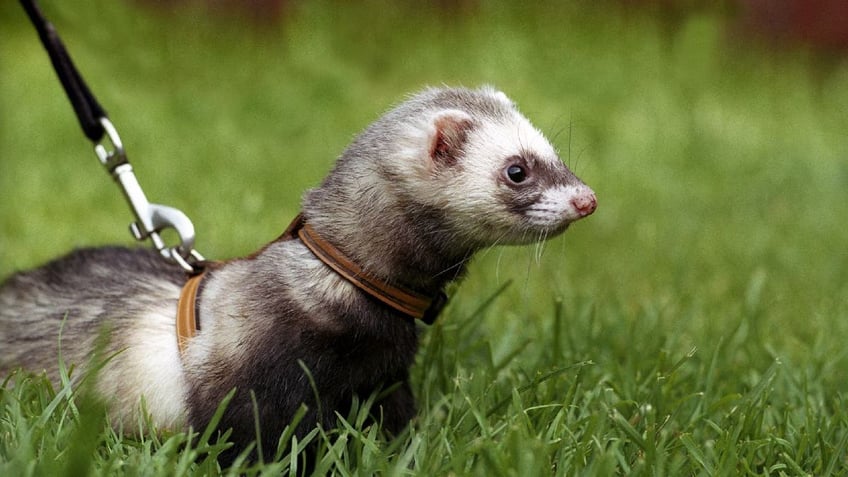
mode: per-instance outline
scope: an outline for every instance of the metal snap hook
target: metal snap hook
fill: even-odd
[[[105,117],[101,117],[100,122],[104,129],[108,145],[103,139],[95,145],[95,152],[101,163],[119,185],[134,214],[136,221],[130,224],[130,230],[135,239],[141,241],[149,238],[163,257],[177,264],[190,273],[198,272],[198,264],[204,258],[194,250],[195,232],[191,220],[181,211],[175,208],[149,202],[140,185],[127,158],[122,142],[113,124]],[[178,246],[168,247],[159,233],[166,229],[174,229],[181,240]]]

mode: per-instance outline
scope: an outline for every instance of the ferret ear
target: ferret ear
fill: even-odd
[[[503,102],[512,106],[515,104],[513,102],[504,92],[497,90],[495,92],[495,97],[499,100]]]
[[[445,110],[438,113],[433,119],[434,133],[430,140],[430,157],[436,165],[449,166],[455,165],[464,148],[467,138],[468,132],[472,129],[473,123],[471,116],[461,110]]]

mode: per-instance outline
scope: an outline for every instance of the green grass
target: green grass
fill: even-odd
[[[446,13],[407,4],[300,2],[282,25],[250,30],[241,22],[185,7],[174,15],[140,8],[133,3],[96,1],[81,5],[42,0],[42,6],[59,29],[77,63],[119,130],[150,200],[182,208],[196,223],[199,251],[214,259],[247,254],[276,237],[297,211],[300,194],[320,180],[353,135],[406,94],[429,84],[497,84],[557,144],[565,161],[599,194],[597,214],[542,247],[496,249],[481,254],[437,325],[428,329],[412,376],[421,411],[413,429],[392,442],[361,422],[369,402],[354,411],[339,429],[316,430],[306,439],[320,446],[318,471],[349,475],[833,475],[848,475],[848,347],[848,81],[848,62],[799,50],[775,52],[730,37],[719,15],[701,11],[669,29],[640,13],[620,11],[612,5],[483,3],[470,14]],[[37,40],[14,1],[0,8],[0,276],[37,264],[77,246],[128,242],[129,210],[82,135]],[[98,402],[64,385],[54,389],[40,377],[16,372],[0,390],[0,475],[163,474],[184,476],[220,472],[213,460],[225,443],[214,434],[112,431]],[[297,474],[300,442],[273,461],[229,470],[233,474]]]

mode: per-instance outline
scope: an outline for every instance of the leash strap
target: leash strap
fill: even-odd
[[[93,142],[99,142],[104,134],[104,129],[99,118],[106,118],[107,114],[91,92],[87,85],[80,75],[54,27],[44,16],[34,0],[21,0],[21,4],[37,31],[40,39],[47,52],[66,94],[72,105],[84,134]]]
[[[155,247],[165,259],[178,265],[189,274],[199,273],[202,269],[203,257],[194,248],[195,233],[193,225],[188,217],[178,209],[148,202],[128,160],[120,137],[101,106],[92,93],[76,68],[53,25],[47,21],[34,0],[20,0],[23,7],[37,31],[41,41],[49,56],[55,71],[72,105],[84,133],[95,145],[94,150],[100,161],[120,187],[136,218],[129,229],[136,240],[150,239]],[[171,228],[176,231],[181,243],[175,246],[167,246],[160,234],[162,230]]]

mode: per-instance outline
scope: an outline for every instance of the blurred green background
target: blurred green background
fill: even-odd
[[[63,37],[75,61],[119,131],[149,200],[181,208],[195,221],[198,250],[213,260],[246,255],[278,236],[298,210],[302,192],[318,183],[353,136],[395,103],[427,85],[494,85],[506,92],[559,149],[563,160],[598,193],[597,213],[540,247],[497,248],[480,254],[438,324],[427,332],[412,382],[421,402],[420,428],[408,438],[419,472],[432,475],[467,470],[526,471],[530,457],[536,469],[641,469],[686,473],[781,469],[821,475],[844,466],[848,432],[843,395],[848,391],[848,70],[844,1],[683,1],[515,2],[478,0],[426,2],[331,1],[66,2],[42,0],[42,6]],[[132,242],[127,230],[131,212],[82,133],[36,36],[16,2],[0,4],[0,276],[38,264],[80,246]],[[472,313],[510,279],[513,283],[481,314]],[[475,428],[468,411],[491,409]],[[489,449],[488,459],[475,460],[475,450]]]
[[[548,321],[552,299],[617,307],[607,338],[574,351],[588,355],[619,337],[624,348],[631,327],[655,326],[673,351],[712,346],[738,330],[743,317],[764,309],[742,340],[754,338],[772,353],[801,359],[813,352],[828,354],[847,364],[841,338],[848,333],[848,62],[839,53],[789,41],[776,45],[746,31],[742,7],[729,2],[710,8],[684,2],[457,2],[299,1],[247,12],[224,2],[140,2],[43,2],[42,7],[63,37],[75,61],[120,132],[149,200],[177,207],[194,219],[200,252],[213,259],[246,255],[277,236],[297,211],[302,191],[317,184],[354,134],[408,94],[429,85],[494,85],[506,92],[559,149],[565,162],[598,193],[597,213],[545,246],[498,249],[481,254],[454,300],[451,314],[467,313],[506,280],[515,279],[490,319],[508,341],[531,321]],[[15,1],[0,5],[0,275],[38,264],[78,246],[132,242],[126,230],[131,215],[117,188],[98,163],[76,120],[32,28]],[[656,324],[643,322],[645,308],[662,311]],[[844,384],[844,369],[825,378]]]

